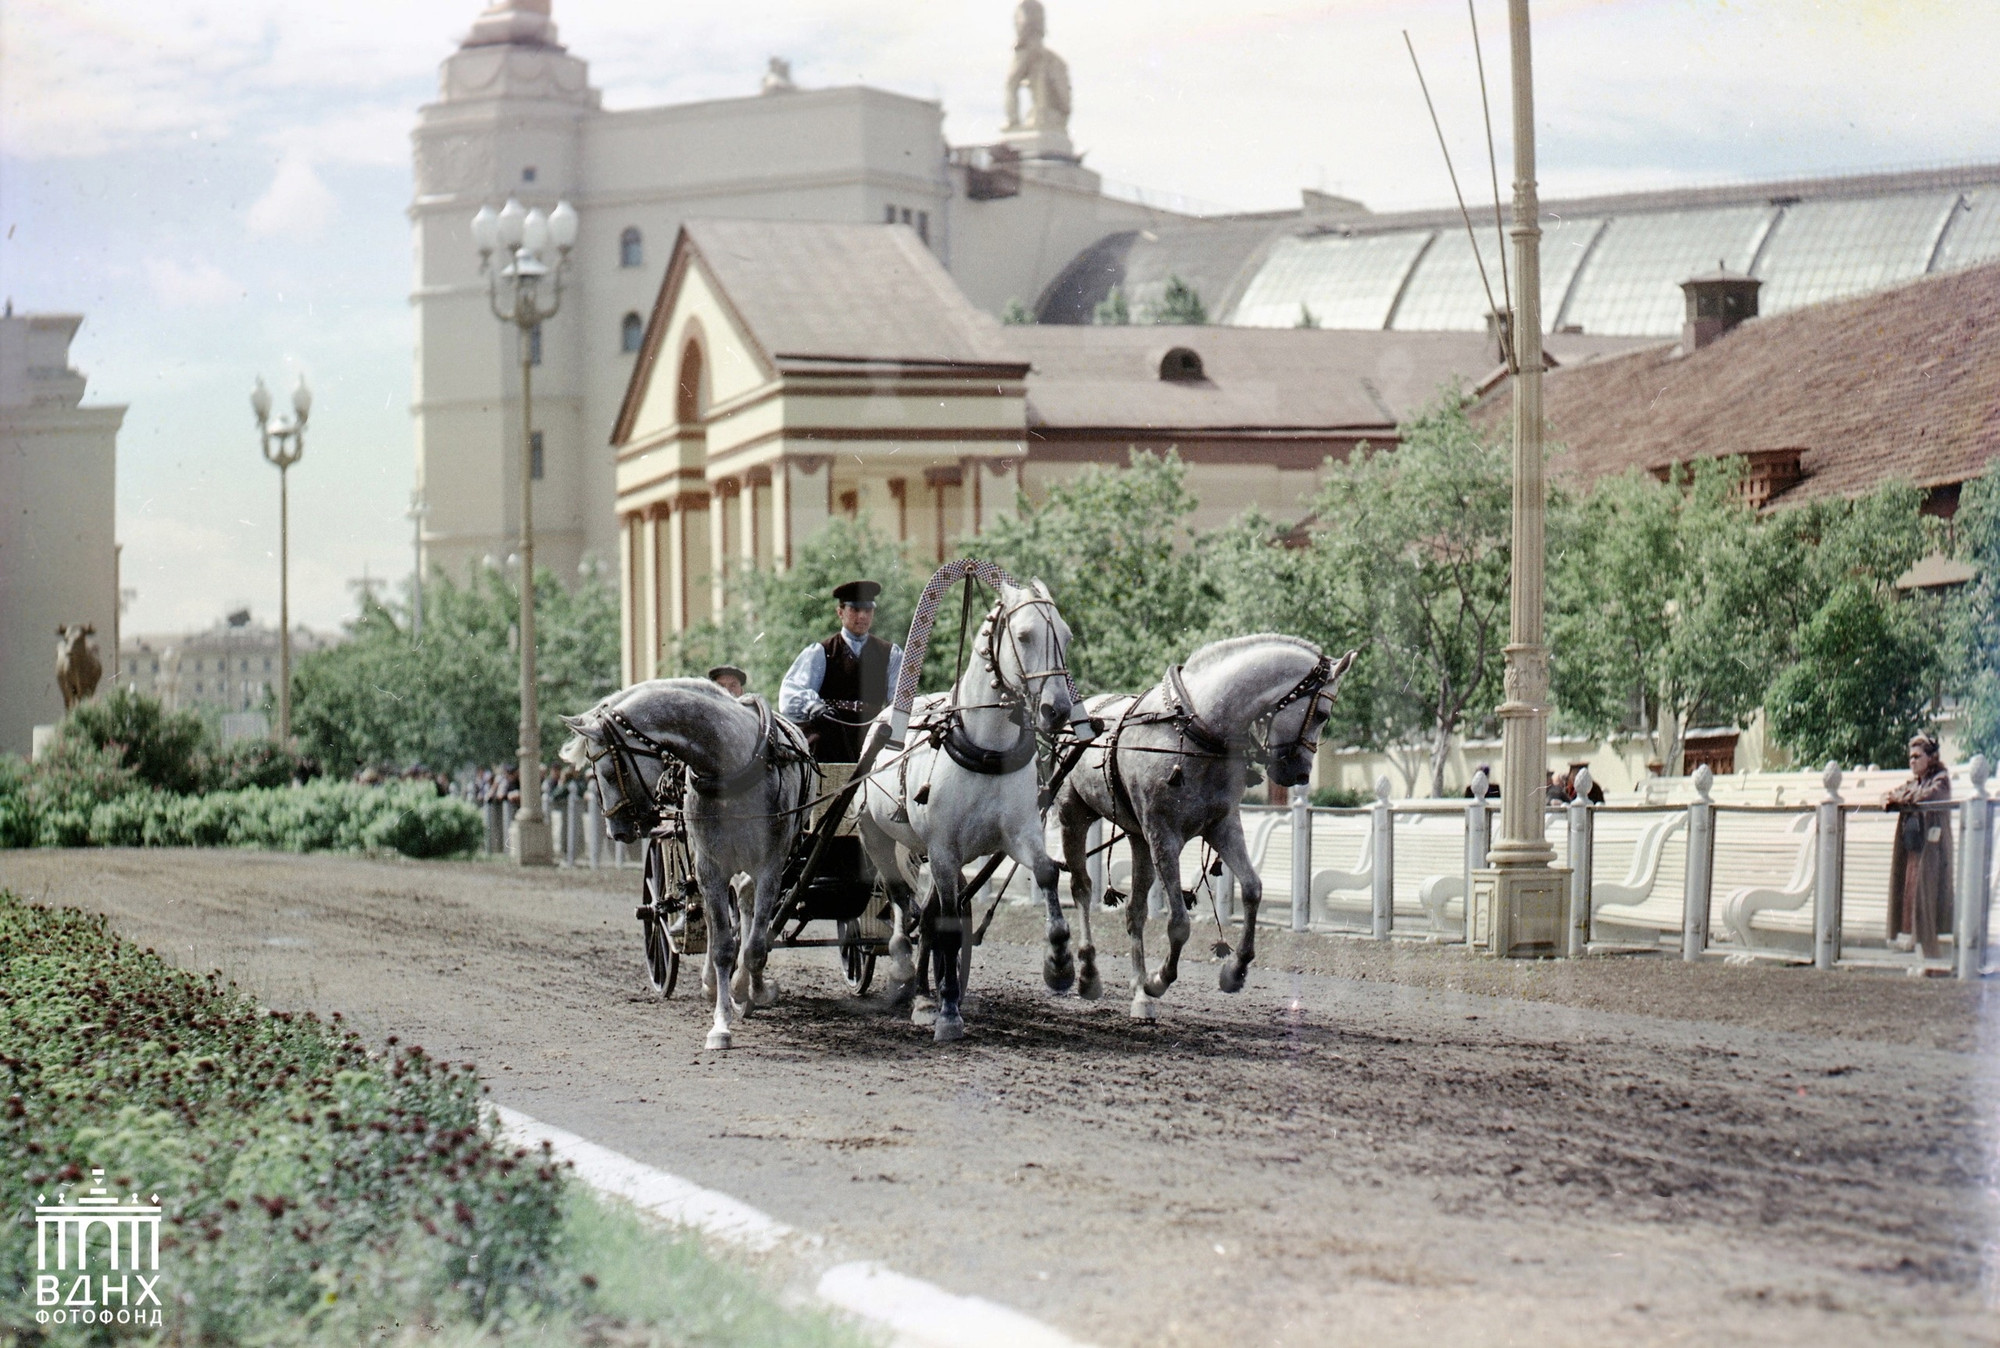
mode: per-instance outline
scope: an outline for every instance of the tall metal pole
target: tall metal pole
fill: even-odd
[[[281,463],[281,535],[280,558],[281,581],[280,636],[279,743],[288,748],[292,743],[289,677],[291,649],[289,615],[288,542],[288,463]]]
[[[413,491],[411,508],[406,517],[413,521],[413,573],[411,603],[412,637],[420,639],[422,634],[423,611],[422,531],[426,508],[422,491]]]
[[[1492,955],[1550,955],[1564,952],[1563,903],[1569,872],[1552,867],[1555,853],[1545,836],[1546,729],[1549,676],[1544,631],[1545,508],[1539,248],[1529,0],[1509,0],[1514,158],[1514,195],[1510,233],[1515,246],[1517,283],[1511,329],[1515,365],[1510,630],[1506,654],[1504,701],[1498,709],[1503,729],[1501,835],[1491,848],[1490,869],[1480,872],[1474,887],[1485,890],[1486,945]]]
[[[534,323],[539,321],[532,282],[522,277],[522,306],[517,313],[522,399],[522,438],[520,458],[519,585],[520,680],[519,779],[521,800],[510,831],[510,853],[518,864],[553,864],[552,838],[541,808],[540,734],[536,698],[534,571],[532,508],[533,451],[532,368]]]

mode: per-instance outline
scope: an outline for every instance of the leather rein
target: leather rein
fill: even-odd
[[[659,823],[665,810],[678,805],[683,781],[698,794],[713,799],[728,799],[743,795],[763,781],[768,771],[773,743],[774,724],[768,706],[759,698],[754,706],[760,720],[757,743],[748,762],[722,778],[706,777],[694,772],[665,745],[640,730],[621,709],[608,708],[602,717],[615,730],[587,760],[592,766],[609,755],[622,798],[616,809],[604,811],[606,818],[616,820],[631,812],[634,831],[643,833]],[[651,790],[646,790],[637,760],[643,757],[660,762],[663,769]],[[643,819],[641,811],[650,811],[651,820]]]

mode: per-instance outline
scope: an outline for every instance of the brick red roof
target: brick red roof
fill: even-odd
[[[1772,502],[1779,505],[1816,497],[1857,495],[1895,479],[1926,487],[1957,483],[1979,475],[2000,453],[2000,264],[1990,264],[1862,297],[1753,320],[1686,357],[1667,345],[1552,371],[1543,380],[1552,474],[1578,487],[1631,468],[1650,470],[1675,461],[1800,446],[1803,479]],[[1487,399],[1475,415],[1496,430],[1511,425],[1511,382]]]

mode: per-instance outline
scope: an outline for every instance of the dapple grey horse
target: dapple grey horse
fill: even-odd
[[[1075,977],[1056,887],[1059,869],[1045,848],[1035,766],[1036,720],[1052,735],[1070,721],[1073,707],[1065,660],[1070,634],[1045,586],[1037,580],[1022,588],[1004,582],[973,643],[973,658],[949,695],[933,695],[918,701],[908,750],[875,768],[854,810],[860,834],[877,871],[889,880],[892,897],[907,911],[912,896],[897,864],[896,845],[930,860],[931,897],[922,905],[924,944],[932,957],[939,997],[933,1036],[941,1043],[963,1037],[961,951],[970,931],[970,901],[964,892],[963,867],[981,857],[1002,852],[1030,870],[1047,910],[1050,953],[1043,973],[1051,988],[1066,989]],[[892,942],[892,994],[906,996],[916,976],[904,920]],[[874,734],[885,734],[894,709],[883,712]]]
[[[1134,983],[1132,1016],[1153,1020],[1154,1003],[1177,978],[1179,957],[1192,929],[1180,882],[1180,856],[1187,841],[1203,837],[1242,884],[1244,916],[1239,946],[1220,969],[1219,985],[1226,994],[1241,990],[1253,957],[1261,883],[1248,854],[1237,809],[1244,795],[1250,757],[1262,758],[1273,782],[1288,787],[1308,782],[1319,737],[1342,679],[1356,658],[1353,651],[1333,662],[1314,644],[1293,636],[1262,634],[1227,639],[1201,647],[1143,695],[1107,694],[1090,700],[1087,709],[1106,726],[1056,795],[1065,859],[1084,932],[1080,995],[1094,998],[1099,992],[1090,924],[1091,886],[1086,865],[1088,828],[1095,819],[1108,819],[1132,837],[1133,881],[1126,916]],[[1157,976],[1147,974],[1143,934],[1155,886],[1168,913],[1169,953]]]
[[[714,1020],[705,1045],[712,1050],[731,1047],[733,1017],[776,1000],[776,983],[763,978],[784,866],[802,827],[817,775],[801,733],[754,694],[737,699],[709,680],[680,678],[642,682],[611,695],[581,715],[563,718],[574,734],[561,751],[565,761],[594,773],[608,831],[619,842],[634,843],[660,821],[658,786],[669,759],[686,764],[688,792],[683,808],[709,931],[708,969],[713,974]],[[754,906],[741,923],[729,882],[741,872],[753,880]]]

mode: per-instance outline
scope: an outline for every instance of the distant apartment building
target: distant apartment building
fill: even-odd
[[[248,609],[238,609],[207,630],[185,635],[135,635],[120,645],[117,673],[119,681],[137,691],[159,698],[168,710],[194,710],[222,715],[225,741],[269,733],[261,713],[274,701],[279,675],[279,634],[277,628],[254,622]],[[328,639],[300,626],[293,629],[292,660],[328,646]]]
[[[56,681],[57,631],[61,625],[91,625],[106,656],[118,645],[118,565],[115,525],[116,437],[126,409],[122,406],[82,406],[87,381],[69,362],[69,345],[84,318],[75,314],[14,314],[10,301],[0,319],[0,752],[30,754],[35,726],[53,724],[63,717],[63,700]]]

